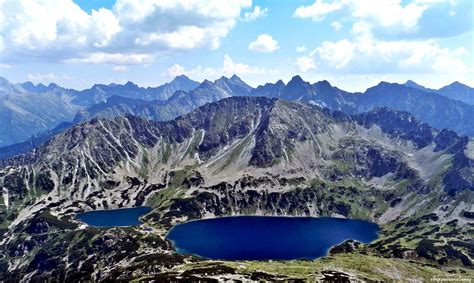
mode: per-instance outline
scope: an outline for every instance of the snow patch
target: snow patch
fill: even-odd
[[[5,206],[8,211],[9,205],[9,193],[8,189],[3,187],[2,190],[2,196],[4,203]]]

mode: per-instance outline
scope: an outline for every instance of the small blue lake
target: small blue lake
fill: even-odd
[[[78,214],[76,218],[87,224],[91,226],[98,227],[105,227],[128,226],[133,226],[142,224],[139,219],[142,216],[150,212],[152,209],[149,207],[142,206],[144,207],[127,208],[119,209],[102,210],[92,211],[87,212]]]
[[[166,238],[171,241],[178,253],[194,254],[205,258],[229,260],[263,260],[313,259],[325,256],[330,248],[348,239],[353,239],[367,244],[378,237],[378,225],[365,221],[334,218],[287,217],[239,216],[237,217],[230,217],[193,221],[177,225],[171,229]]]

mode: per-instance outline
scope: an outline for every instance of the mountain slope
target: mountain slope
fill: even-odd
[[[383,106],[398,110],[406,111],[411,113],[418,119],[440,129],[447,128],[454,130],[459,133],[474,136],[474,128],[469,121],[474,117],[474,106],[465,104],[433,93],[428,93],[415,89],[406,87],[398,84],[380,83],[380,84],[367,90],[359,99],[358,104],[357,111],[362,112],[370,110],[374,108]]]
[[[23,141],[29,138],[33,135],[41,133],[53,128],[62,122],[72,120],[78,107],[72,104],[69,97],[65,97],[55,93],[44,93],[40,95],[36,93],[30,92],[17,85],[12,84],[6,80],[0,77],[0,147]]]
[[[67,130],[32,152],[6,160],[0,164],[0,184],[4,189],[1,215],[4,238],[0,247],[6,256],[0,265],[7,263],[9,272],[2,276],[5,280],[14,276],[34,278],[48,274],[56,278],[62,274],[87,278],[100,266],[102,271],[98,279],[114,278],[119,274],[133,277],[129,270],[138,270],[141,275],[150,274],[151,265],[164,271],[174,267],[185,263],[183,256],[174,254],[161,235],[176,223],[191,219],[229,215],[284,215],[335,216],[367,219],[382,224],[381,240],[363,248],[373,256],[406,258],[435,265],[469,265],[468,225],[473,208],[474,178],[474,141],[447,130],[439,132],[416,120],[412,115],[383,108],[353,116],[307,104],[260,97],[232,97],[203,105],[190,113],[167,122],[157,122],[131,116],[110,119],[96,118]],[[152,206],[155,210],[143,219],[156,232],[151,234],[139,227],[100,231],[83,227],[73,218],[77,212],[96,209],[138,206],[145,204]],[[68,258],[64,257],[64,244],[68,238],[83,242],[91,251],[76,250],[74,244],[69,245]],[[425,241],[436,241],[437,249],[425,254]],[[163,260],[151,263],[140,262],[138,255]],[[29,236],[28,247],[18,249],[25,238]],[[122,247],[128,253],[120,253],[113,247]]]
[[[224,77],[213,82],[206,80],[197,87],[189,92],[181,91],[176,91],[168,100],[164,101],[155,100],[153,101],[145,101],[141,99],[134,99],[115,96],[108,98],[106,102],[94,105],[83,111],[75,117],[74,122],[77,123],[96,117],[103,117],[112,118],[129,114],[152,120],[159,121],[171,120],[180,115],[188,113],[194,109],[207,103],[217,101],[223,98],[229,97],[235,93],[246,93],[248,85],[241,85],[238,77],[234,76],[232,80]]]
[[[471,105],[474,105],[474,89],[468,86],[458,82],[455,82],[447,86],[441,88],[436,92],[447,97],[451,99],[458,100]]]
[[[379,107],[388,107],[397,110],[410,112],[418,119],[436,128],[448,128],[454,130],[460,134],[474,136],[474,127],[470,120],[474,118],[474,106],[453,99],[449,99],[439,94],[431,92],[427,92],[419,86],[414,83],[408,83],[411,87],[394,83],[390,83],[382,82],[376,86],[369,88],[363,93],[349,93],[332,86],[326,81],[318,82],[312,85],[302,80],[300,76],[296,76],[285,86],[280,84],[278,88],[271,84],[267,84],[256,89],[250,94],[253,96],[263,96],[274,97],[294,101],[300,101],[315,104],[335,110],[339,110],[349,113],[359,113],[369,111]]]
[[[178,91],[188,91],[195,88],[200,84],[183,75],[177,77],[170,82],[155,88],[142,88],[130,82],[124,85],[111,84],[107,85],[96,85],[89,89],[81,91],[64,88],[52,83],[47,86],[42,84],[35,85],[30,82],[19,84],[13,84],[4,78],[0,78],[0,147],[9,146],[5,149],[0,149],[0,155],[7,155],[11,153],[24,152],[23,149],[31,149],[33,145],[38,145],[53,133],[58,133],[54,130],[62,124],[72,122],[77,113],[87,113],[86,109],[90,107],[93,113],[97,107],[101,109],[107,107],[107,100],[113,96],[112,105],[118,104],[118,97],[123,97],[120,105],[129,109],[140,102],[144,105],[147,100],[157,105],[161,104],[160,100],[166,100]],[[185,113],[181,111],[168,115],[167,120],[188,112],[192,109],[187,109]],[[128,112],[124,110],[117,113]],[[136,98],[138,102],[132,102]]]
[[[181,90],[184,91],[189,91],[197,87],[199,83],[190,79],[184,75],[176,77],[170,82],[157,87],[150,87],[144,88],[137,85],[130,81],[123,85],[117,84],[108,84],[110,85],[97,84],[88,89],[74,93],[74,97],[73,102],[78,105],[89,107],[95,104],[102,103],[112,96],[119,96],[127,98],[144,100],[148,101],[161,100],[166,100],[174,94],[174,92]]]
[[[409,80],[403,85],[410,87],[422,90],[426,92],[439,94],[451,99],[463,102],[467,104],[474,105],[474,89],[468,86],[458,82],[455,82],[449,85],[443,87],[437,90],[433,89],[427,88],[416,83],[413,81]]]

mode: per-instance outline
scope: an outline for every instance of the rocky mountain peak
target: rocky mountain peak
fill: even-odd
[[[138,88],[138,85],[130,81],[126,81],[128,82],[123,86],[131,88],[133,87],[134,88]]]
[[[303,100],[304,101],[309,101],[311,96],[313,95],[313,92],[309,83],[304,81],[299,75],[297,75],[292,78],[284,88],[281,95],[281,98],[288,100],[297,101]]]
[[[172,80],[175,81],[185,81],[190,80],[190,78],[184,74],[182,74],[177,76]]]
[[[233,74],[230,79],[234,81],[242,81],[240,77],[239,77],[235,74]]]
[[[195,87],[200,84],[199,83],[191,79],[187,76],[183,74],[178,76],[177,76],[169,83],[168,84],[178,85],[183,87],[182,91],[183,90],[190,90]]]
[[[402,85],[409,87],[416,89],[417,89],[429,92],[436,92],[436,90],[431,89],[421,85],[417,83],[412,80],[408,80]]]
[[[215,85],[220,88],[230,96],[234,95],[235,96],[245,96],[249,94],[252,90],[252,88],[243,81],[238,77],[238,76],[234,75],[230,78],[226,78],[228,77],[223,76],[214,82]]]
[[[205,79],[199,86],[199,88],[205,88],[212,87],[214,86],[213,82],[212,82],[209,80]]]
[[[319,81],[313,84],[313,86],[314,86],[319,88],[330,89],[334,87],[328,82],[330,81],[324,80],[320,81]]]
[[[9,81],[3,77],[0,76],[0,90],[2,90],[6,92],[10,92],[14,90],[15,88],[13,84]]]
[[[459,82],[460,81],[456,81],[452,83],[447,86],[456,87],[468,87],[468,86],[464,84]]]
[[[296,75],[291,78],[291,79],[288,83],[288,85],[301,85],[307,83],[300,77],[302,76]]]

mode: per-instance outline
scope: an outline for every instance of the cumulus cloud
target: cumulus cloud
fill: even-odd
[[[248,47],[248,49],[253,51],[260,52],[271,52],[275,51],[279,49],[278,42],[271,37],[270,35],[266,34],[260,34],[255,41],[250,43]]]
[[[311,52],[304,60],[310,58],[314,65],[317,65],[319,70],[330,72],[361,74],[415,73],[464,73],[468,71],[468,67],[464,62],[463,57],[467,52],[464,48],[460,48],[453,50],[442,48],[435,40],[417,41],[386,41],[366,38],[363,40],[355,40],[351,41],[346,39],[335,42],[325,41],[318,47]]]
[[[107,53],[100,52],[96,53],[92,53],[87,55],[83,57],[73,58],[65,60],[65,62],[70,63],[100,64],[118,64],[123,65],[140,64],[144,64],[153,61],[154,56],[149,54],[125,53]]]
[[[243,20],[246,21],[250,21],[255,20],[258,18],[266,16],[268,13],[269,8],[263,8],[263,9],[259,6],[255,6],[253,11],[249,12],[246,12],[243,17]]]
[[[324,16],[335,11],[341,10],[345,6],[347,1],[338,0],[334,1],[329,1],[327,2],[323,0],[316,0],[314,3],[308,6],[301,6],[296,9],[294,13],[294,17],[305,18],[310,18],[313,20],[318,21],[323,20]]]
[[[127,67],[123,65],[116,65],[118,66],[114,66],[113,69],[115,71],[119,72],[123,72],[127,70]]]
[[[431,26],[442,25],[450,20],[442,21],[438,19],[449,17],[449,9],[456,9],[457,13],[462,13],[460,6],[465,8],[471,4],[471,9],[466,9],[472,12],[472,1],[466,1],[458,2],[422,0],[413,1],[389,0],[335,0],[331,2],[316,0],[312,5],[299,7],[295,12],[295,16],[315,20],[320,20],[338,11],[349,16],[344,19],[352,25],[349,38],[336,41],[326,41],[309,53],[297,59],[297,68],[301,71],[309,71],[317,67],[318,72],[337,74],[455,74],[461,76],[471,71],[466,60],[466,48],[451,49],[442,47],[436,37],[456,33],[452,31],[442,34],[446,27],[437,27],[433,32]],[[336,30],[341,28],[341,24],[337,20],[330,23]],[[460,16],[460,23],[468,16]],[[462,27],[456,27],[457,32],[461,31]],[[452,23],[447,26],[456,26]]]
[[[172,77],[183,74],[200,79],[204,79],[215,78],[219,77],[223,75],[230,76],[234,74],[243,75],[258,75],[273,74],[277,72],[276,70],[270,70],[262,67],[250,65],[248,64],[235,62],[229,55],[225,55],[223,61],[222,66],[218,67],[204,67],[200,65],[192,69],[187,70],[182,66],[178,64],[172,65],[168,70],[168,75]]]
[[[267,72],[269,72],[264,68],[263,68],[246,64],[234,62],[229,55],[225,55],[223,64],[222,68],[219,72],[227,75],[238,74],[263,74]]]
[[[413,28],[416,24],[422,13],[427,8],[427,4],[411,3],[403,5],[401,0],[379,0],[375,1],[371,0],[335,0],[331,2],[326,2],[323,0],[317,0],[311,5],[298,7],[294,13],[294,17],[309,18],[313,20],[321,20],[327,15],[346,8],[354,18],[359,19],[369,20],[384,27],[402,27],[408,29]]]
[[[311,20],[318,21],[330,16],[336,17],[336,12],[340,16],[354,20],[355,22],[362,21],[366,22],[372,26],[373,32],[379,36],[387,38],[399,38],[402,36],[408,36],[414,38],[444,37],[456,35],[473,29],[472,22],[472,17],[473,1],[467,0],[455,1],[439,0],[416,0],[412,1],[392,0],[336,0],[330,1],[320,0],[316,0],[313,4],[306,6],[301,6],[296,9],[294,13],[295,17],[311,19]],[[331,25],[337,30],[339,25],[333,21]]]
[[[341,23],[337,21],[333,21],[331,24],[332,27],[337,31],[341,29],[342,28],[342,24]]]
[[[305,45],[300,45],[302,46],[298,46],[296,49],[297,52],[305,52],[307,49]]]
[[[2,34],[3,48],[6,53],[18,51],[32,51],[41,53],[47,51],[56,52],[62,49],[66,49],[70,51],[87,47],[100,48],[106,46],[110,41],[121,29],[118,20],[109,9],[100,9],[89,14],[85,12],[77,5],[71,1],[52,0],[46,1],[7,0],[0,2],[0,18],[2,18],[2,23],[0,26],[0,34]]]
[[[308,71],[316,68],[314,60],[311,57],[307,56],[303,56],[298,58],[297,57],[296,66],[299,72],[306,72]]]
[[[181,75],[185,73],[185,71],[184,67],[178,64],[175,64],[169,68],[168,71],[168,76],[175,77]]]
[[[57,75],[53,73],[35,73],[33,74],[27,74],[27,76],[28,80],[34,83],[41,83],[46,84],[51,82],[64,81],[71,80],[75,79],[70,76],[66,75]]]
[[[136,1],[128,0],[117,0],[112,10],[103,8],[87,13],[71,0],[51,0],[39,1],[17,0],[0,0],[0,47],[3,59],[17,62],[23,59],[36,60],[58,61],[101,56],[97,54],[155,53],[161,50],[168,50],[200,48],[219,48],[221,39],[225,37],[234,26],[243,9],[251,7],[251,0],[222,1],[218,0],[181,0],[171,1],[149,0]],[[257,14],[263,14],[263,10],[257,9]],[[107,61],[119,58],[111,56]],[[119,62],[116,64],[127,64],[127,62]]]

